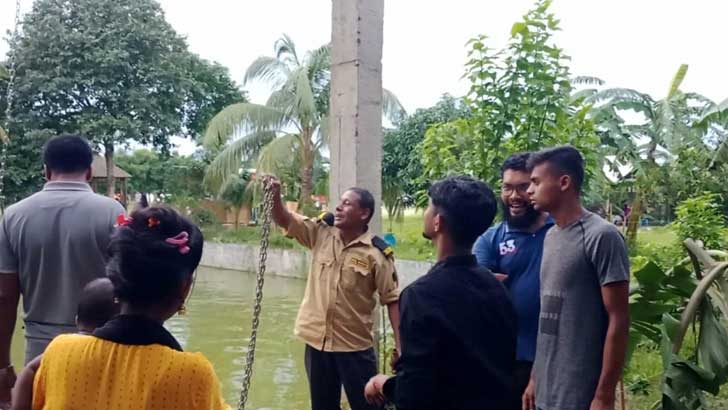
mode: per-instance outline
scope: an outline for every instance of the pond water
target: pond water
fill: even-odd
[[[226,400],[234,409],[237,404],[250,331],[252,308],[255,291],[255,275],[242,272],[202,268],[198,272],[196,284],[185,316],[176,316],[167,322],[167,326],[178,339],[185,350],[202,352],[213,364],[221,382]],[[265,282],[263,307],[258,335],[253,379],[246,409],[303,410],[309,408],[308,389],[303,360],[304,344],[294,337],[293,330],[296,315],[304,290],[305,282],[301,280],[276,277],[268,275]],[[19,323],[13,342],[13,357],[15,363],[22,363],[23,341]]]

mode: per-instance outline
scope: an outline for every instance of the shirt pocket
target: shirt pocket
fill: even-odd
[[[364,290],[368,289],[371,275],[370,269],[365,268],[361,266],[355,265],[354,266],[351,261],[342,269],[341,286],[347,290]]]
[[[316,256],[313,262],[313,268],[312,270],[313,278],[317,280],[326,280],[329,271],[331,271],[335,261],[334,257],[328,252],[324,252],[326,253],[320,255],[316,255]]]

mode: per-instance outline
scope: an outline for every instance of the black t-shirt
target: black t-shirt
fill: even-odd
[[[515,311],[504,287],[487,269],[478,266],[473,255],[448,258],[438,263],[424,276],[415,281],[403,291],[400,299],[402,356],[397,365],[397,376],[388,380],[384,387],[385,396],[396,405],[398,410],[454,409],[504,409],[512,400],[517,328]]]

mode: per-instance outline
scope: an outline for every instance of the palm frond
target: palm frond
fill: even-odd
[[[308,71],[305,66],[294,71],[292,79],[295,81],[295,111],[303,126],[312,126],[314,119],[316,116],[316,107],[314,95],[308,75]]]
[[[0,79],[3,80],[8,79],[10,75],[9,76],[9,71],[4,65],[0,64]]]
[[[599,92],[594,96],[595,102],[616,101],[621,101],[626,100],[640,102],[646,105],[651,105],[655,102],[649,95],[630,88],[609,88]]]
[[[329,135],[330,123],[329,125],[330,118],[328,114],[322,116],[319,121],[318,138],[316,142],[316,149],[328,146],[329,142]]]
[[[266,103],[266,106],[273,108],[281,112],[287,117],[291,119],[291,123],[300,130],[300,124],[296,121],[295,100],[295,93],[289,87],[285,87],[271,93]]]
[[[244,85],[251,81],[258,80],[265,82],[273,88],[278,88],[283,84],[290,73],[289,67],[283,62],[273,57],[261,56],[256,59],[247,69],[244,78]]]
[[[393,124],[397,124],[401,122],[407,115],[406,111],[395,94],[388,89],[382,88],[382,112],[385,117],[390,120]]]
[[[227,107],[213,117],[209,122],[203,138],[203,145],[209,148],[214,148],[222,146],[236,133],[278,130],[284,128],[290,121],[288,116],[284,113],[277,109],[257,104],[247,103],[237,103]]]
[[[570,95],[570,103],[573,104],[577,103],[582,102],[594,96],[598,91],[590,88],[591,89],[585,89],[575,92]]]
[[[249,134],[232,142],[221,151],[207,168],[203,183],[214,191],[218,190],[231,175],[238,175],[240,169],[245,159],[254,157],[262,151],[263,147],[276,139],[276,133],[272,131],[257,131]]]
[[[297,148],[300,144],[300,136],[297,134],[287,134],[273,140],[262,149],[258,158],[257,165],[257,169],[259,173],[267,173],[277,175],[281,174],[281,168],[290,164],[292,156],[297,155]]]
[[[326,44],[308,53],[306,58],[305,65],[308,67],[309,77],[316,84],[320,78],[330,72],[330,67],[331,63],[330,56],[330,44]]]
[[[570,81],[572,85],[594,85],[603,86],[605,83],[605,81],[597,77],[589,76],[578,76],[571,79]]]
[[[666,99],[671,99],[679,90],[679,88],[683,81],[687,73],[688,69],[688,64],[682,64],[679,68],[672,80],[670,85]]]
[[[282,61],[290,63],[297,67],[301,65],[297,53],[296,47],[294,42],[288,35],[284,33],[281,38],[276,41],[274,45],[275,52],[276,58]]]

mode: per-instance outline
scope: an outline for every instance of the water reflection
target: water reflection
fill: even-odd
[[[256,281],[253,274],[206,268],[200,268],[194,291],[187,307],[187,316],[177,316],[167,322],[168,327],[180,342],[185,350],[202,352],[213,364],[221,382],[226,399],[233,408],[237,404],[249,338]],[[251,409],[292,410],[303,410],[309,407],[307,383],[303,361],[304,345],[293,336],[293,327],[297,310],[303,295],[305,283],[300,280],[268,276],[265,284],[263,306],[257,344],[253,378],[247,408]],[[16,363],[22,363],[22,341],[20,333],[16,332],[13,353]]]

